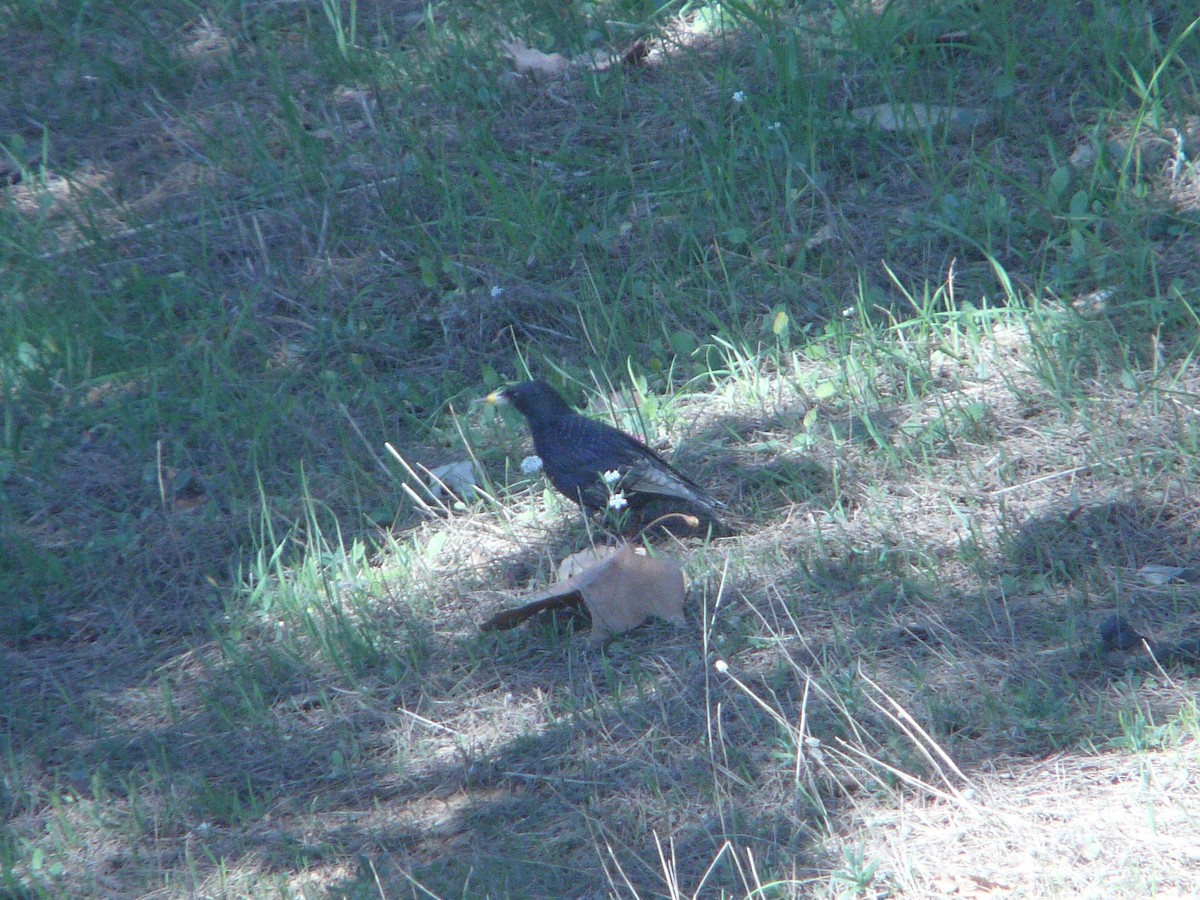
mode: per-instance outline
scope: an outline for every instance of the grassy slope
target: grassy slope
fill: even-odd
[[[1019,889],[1029,896],[1200,891],[1193,767],[1198,729],[1192,671],[1095,651],[1098,622],[1118,611],[1162,643],[1187,639],[1198,618],[1192,581],[1148,582],[1145,565],[1196,566],[1196,247],[1197,38],[1183,4],[966,3],[657,5],[648,3],[256,5],[15,3],[4,6],[5,97],[0,141],[25,174],[0,211],[0,415],[0,751],[0,890],[16,896],[699,896],[926,895]],[[579,518],[514,468],[526,445],[520,429],[470,401],[528,366],[665,446],[744,523],[738,535],[678,548],[692,581],[688,629],[655,624],[592,652],[564,619],[481,637],[475,623],[588,539]],[[384,442],[422,466],[477,456],[498,498],[441,518],[421,514]],[[512,78],[499,43],[511,34],[565,55],[647,39],[647,60],[543,81]],[[984,125],[891,133],[858,125],[850,110],[901,102],[989,109]]]

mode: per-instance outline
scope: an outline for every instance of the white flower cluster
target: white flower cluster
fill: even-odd
[[[612,492],[609,498],[608,507],[614,510],[620,510],[625,508],[628,504],[623,491]],[[606,485],[611,486],[619,482],[622,476],[620,470],[612,469],[604,472],[601,476]]]

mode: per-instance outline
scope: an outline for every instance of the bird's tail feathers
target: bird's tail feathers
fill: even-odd
[[[710,509],[724,509],[725,504],[701,489],[671,472],[649,466],[631,473],[632,477],[627,483],[630,488],[641,492],[681,498]]]

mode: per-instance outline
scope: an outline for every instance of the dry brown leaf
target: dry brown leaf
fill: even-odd
[[[528,46],[517,37],[509,41],[500,42],[502,47],[512,61],[515,69],[519,74],[539,76],[560,77],[572,68],[601,72],[622,64],[633,66],[643,64],[649,55],[649,48],[645,41],[637,41],[624,53],[604,48],[596,48],[569,59],[558,53],[548,54]]]
[[[640,555],[627,543],[599,565],[572,580],[581,594],[592,618],[591,643],[597,645],[616,635],[638,626],[653,614],[677,625],[684,624],[683,607],[686,590],[681,564],[675,559]]]
[[[548,587],[525,594],[519,606],[503,610],[484,622],[480,627],[481,631],[506,630],[513,628],[542,611],[578,606],[584,602],[576,583],[568,583],[575,577],[582,574],[616,552],[616,547],[591,547],[565,557],[556,567],[556,582]]]
[[[484,632],[511,629],[539,613],[548,610],[579,606],[582,602],[582,595],[571,585],[556,584],[550,588],[527,595],[520,606],[503,610],[497,613],[480,625],[480,630]]]
[[[590,548],[565,558],[558,567],[559,581],[550,587],[526,595],[519,607],[502,611],[481,625],[483,631],[510,629],[543,610],[585,604],[591,616],[593,626],[588,640],[596,646],[614,636],[637,627],[653,614],[677,625],[683,625],[683,606],[686,590],[681,564],[675,559],[650,557],[641,553],[632,545],[625,544],[618,547]]]
[[[599,564],[616,553],[619,548],[615,546],[603,546],[601,547],[590,547],[567,556],[558,565],[556,569],[556,581],[561,583],[584,573],[590,568]]]
[[[565,73],[568,67],[568,61],[562,54],[556,53],[547,54],[527,46],[519,39],[515,38],[510,41],[502,41],[501,45],[512,61],[517,72],[521,74],[557,77]]]

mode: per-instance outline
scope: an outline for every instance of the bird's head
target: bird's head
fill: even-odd
[[[514,384],[492,393],[486,399],[489,404],[508,403],[528,418],[548,418],[572,412],[571,408],[559,394],[541,379]]]

